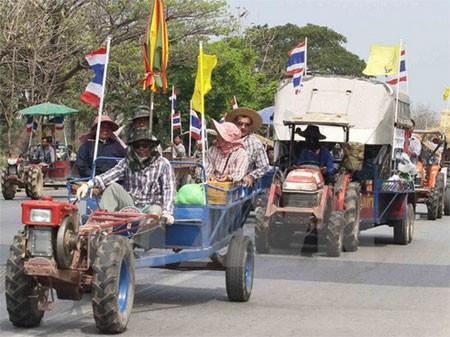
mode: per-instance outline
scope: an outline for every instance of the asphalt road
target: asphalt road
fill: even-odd
[[[183,272],[144,268],[136,270],[136,296],[132,315],[124,336],[249,336],[372,337],[388,336],[409,337],[450,337],[450,217],[431,221],[416,217],[414,241],[406,247],[393,244],[392,229],[382,226],[361,233],[361,244],[357,252],[342,254],[340,258],[329,258],[307,245],[296,242],[287,250],[279,250],[267,255],[257,255],[255,264],[256,272],[251,300],[246,303],[232,303],[227,300],[224,272],[207,271]],[[6,336],[94,336],[101,335],[95,327],[89,293],[79,302],[56,300],[55,309],[45,314],[41,326],[31,329],[17,329],[10,324],[5,306],[4,287],[4,266],[1,266],[0,294],[0,334]],[[13,236],[20,228],[20,202],[26,199],[22,194],[13,201],[0,201],[1,216],[0,221],[0,264],[4,265],[7,257],[6,253]],[[64,198],[64,191],[48,190],[48,194]],[[251,226],[247,226],[247,233],[252,233]]]

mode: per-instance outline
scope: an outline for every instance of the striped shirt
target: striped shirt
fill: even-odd
[[[152,161],[148,166],[141,170],[135,171],[131,171],[128,166],[128,158],[123,159],[114,167],[108,171],[93,178],[94,186],[104,189],[110,184],[118,180],[123,180],[124,189],[128,192],[134,201],[136,206],[141,207],[148,205],[158,205],[162,207],[163,213],[173,214],[174,206],[174,200],[176,192],[176,188],[174,171],[168,160],[160,156],[157,159]]]
[[[241,147],[235,150],[229,155],[224,155],[220,152],[216,146],[211,146],[208,151],[208,154],[206,160],[206,176],[211,177],[219,178],[223,175],[229,175],[234,183],[239,183],[244,177],[247,171],[248,165],[248,158],[247,153],[245,149]],[[229,156],[228,163],[227,160],[228,156]]]
[[[261,178],[268,171],[269,167],[269,163],[267,155],[263,145],[257,137],[252,134],[248,134],[244,139],[245,148],[248,154],[249,160],[248,173],[256,179]]]

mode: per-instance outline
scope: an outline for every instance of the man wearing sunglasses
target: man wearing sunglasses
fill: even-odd
[[[161,156],[156,149],[159,143],[146,129],[137,129],[130,136],[127,156],[114,167],[108,171],[83,184],[77,191],[77,197],[86,197],[89,188],[97,187],[104,191],[100,203],[100,208],[109,211],[118,211],[127,206],[134,206],[140,209],[144,209],[148,212],[161,215],[160,224],[173,224],[174,199],[176,194],[175,177],[173,169],[168,160]],[[137,239],[144,242],[136,242],[145,248],[147,238],[138,234]],[[123,186],[116,183],[117,180],[123,180]]]
[[[257,131],[262,125],[262,118],[257,112],[252,109],[243,107],[239,107],[230,111],[225,117],[225,121],[234,123],[241,130],[241,138],[243,139],[248,156],[248,162],[249,162],[247,175],[245,176],[243,180],[246,186],[252,186],[255,180],[262,177],[269,169],[269,163],[267,155],[263,145],[253,133]]]

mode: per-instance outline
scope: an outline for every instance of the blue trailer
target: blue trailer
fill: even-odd
[[[37,200],[27,201],[22,204],[22,217],[25,229],[14,238],[6,272],[5,290],[7,307],[10,319],[15,326],[30,327],[39,325],[45,311],[54,308],[53,293],[60,299],[80,300],[86,291],[92,291],[93,313],[97,328],[103,332],[118,333],[125,331],[132,310],[135,287],[135,268],[155,267],[182,270],[196,270],[201,269],[225,271],[226,289],[230,301],[243,302],[248,301],[252,291],[254,271],[254,247],[250,237],[243,235],[243,227],[256,199],[262,190],[260,181],[252,188],[237,186],[226,190],[204,183],[206,204],[197,205],[175,205],[174,224],[161,227],[158,222],[159,217],[131,207],[118,212],[108,212],[96,209],[98,200],[95,196],[87,199],[87,216],[82,217],[76,202],[58,202],[47,196]],[[135,244],[134,237],[150,231],[148,246],[144,249]],[[223,195],[222,202],[209,203],[212,191]]]

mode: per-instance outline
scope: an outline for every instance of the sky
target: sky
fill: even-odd
[[[348,42],[343,46],[350,52],[357,55],[366,62],[369,56],[370,48],[372,44],[387,45],[399,44],[401,39],[406,46],[406,63],[408,79],[407,83],[401,82],[400,91],[407,91],[414,106],[422,105],[435,112],[439,112],[446,107],[447,102],[442,99],[445,88],[450,85],[450,0],[263,0],[227,0],[231,13],[237,15],[247,9],[249,14],[241,18],[241,24],[247,27],[253,24],[267,24],[271,27],[291,23],[301,27],[309,23],[330,28],[346,37]]]

